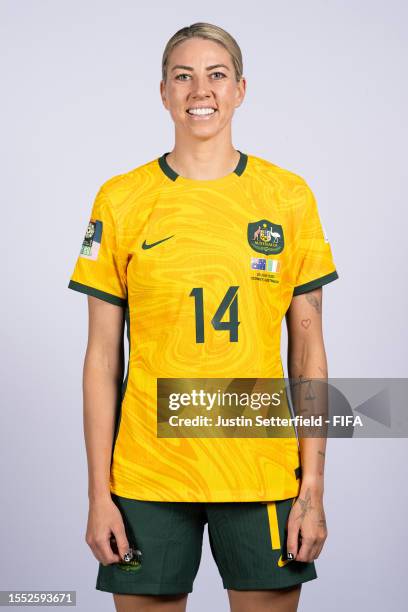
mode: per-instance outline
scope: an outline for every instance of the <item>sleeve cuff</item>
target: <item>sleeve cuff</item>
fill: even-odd
[[[311,281],[295,287],[293,293],[294,296],[305,293],[320,287],[339,278],[338,274],[335,269],[333,272]]]
[[[69,282],[68,287],[69,288],[82,293],[101,299],[115,305],[125,307],[127,304],[127,299],[122,298],[114,295],[92,287],[83,284],[78,282],[71,279]]]

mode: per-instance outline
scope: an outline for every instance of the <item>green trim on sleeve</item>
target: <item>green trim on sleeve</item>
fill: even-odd
[[[336,270],[328,274],[316,279],[298,286],[294,288],[293,294],[294,296],[305,293],[320,287],[339,278],[338,274]]]
[[[125,307],[127,304],[127,300],[111,294],[89,286],[83,284],[73,280],[69,280],[68,288],[72,289],[79,292],[101,299],[115,305]]]

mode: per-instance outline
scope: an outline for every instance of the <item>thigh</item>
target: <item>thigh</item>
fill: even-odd
[[[188,594],[180,595],[156,595],[152,596],[140,595],[133,595],[113,594],[114,601],[116,612],[185,612]]]
[[[296,498],[266,502],[239,502],[206,504],[208,520],[208,526],[211,549],[222,579],[225,589],[242,590],[284,589],[317,578],[314,562],[302,562],[286,559],[287,521],[290,510]]]
[[[115,563],[104,566],[100,562],[96,584],[96,589],[122,595],[181,595],[192,591],[192,585],[200,564],[202,545],[202,536],[206,518],[203,506],[198,503],[176,502],[161,502],[130,499],[112,494],[112,498],[121,512],[127,536],[130,546],[139,552],[130,563]]]
[[[228,590],[231,612],[297,612],[301,589],[301,584],[295,586],[284,589],[280,589],[256,591],[244,591]]]

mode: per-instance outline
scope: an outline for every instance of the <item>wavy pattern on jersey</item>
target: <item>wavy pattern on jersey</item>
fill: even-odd
[[[250,266],[251,250],[247,242],[247,224],[271,215],[271,188],[268,180],[256,185],[256,194],[247,195],[240,177],[223,190],[172,184],[155,192],[142,216],[146,221],[141,235],[135,235],[132,263],[128,266],[129,304],[136,304],[131,313],[131,336],[134,340],[131,358],[132,384],[128,386],[115,453],[111,484],[114,492],[146,499],[207,501],[264,499],[272,494],[276,497],[284,498],[296,493],[298,485],[293,473],[299,462],[297,443],[295,439],[162,439],[156,437],[156,377],[277,377],[283,375],[278,347],[282,314],[279,289],[252,284]],[[230,342],[228,332],[213,330],[211,320],[230,285],[238,287],[239,342]],[[205,343],[196,344],[194,301],[190,294],[194,287],[203,288]],[[153,243],[171,235],[170,239],[146,251],[137,249],[143,240]],[[150,188],[155,179],[151,174],[143,183]],[[126,216],[132,213],[132,203],[127,199]],[[134,449],[134,462],[129,455],[128,448]]]
[[[236,501],[265,500],[277,494],[285,498],[288,490],[298,490],[291,467],[298,465],[297,449],[292,440],[210,439],[156,439],[155,414],[151,417],[151,427],[146,422],[147,416],[136,418],[130,407],[137,398],[140,402],[142,395],[138,390],[131,390],[123,408],[121,430],[115,448],[115,460],[111,480],[112,489],[118,488],[129,497],[148,499],[179,501],[185,499],[192,501]],[[148,395],[142,401],[146,411],[152,406]],[[129,452],[130,447],[133,451],[134,460]]]
[[[102,242],[100,262],[81,261],[75,273],[76,280],[94,286],[103,284],[126,295],[129,304],[131,348],[128,383],[123,401],[119,432],[116,440],[111,473],[111,492],[130,498],[169,501],[225,501],[278,500],[296,496],[300,487],[294,471],[300,465],[297,438],[157,438],[156,392],[157,378],[266,378],[283,376],[280,352],[281,322],[292,298],[294,287],[334,271],[330,246],[324,242],[315,199],[302,178],[255,156],[250,156],[243,175],[229,175],[225,180],[206,183],[168,179],[155,159],[125,174],[114,177],[102,186],[110,207],[104,216],[104,207],[97,210],[108,220],[105,247]],[[280,270],[276,283],[253,280],[255,274],[250,265],[251,258],[263,256],[250,247],[247,237],[247,224],[266,219],[283,227],[286,245],[279,256]],[[211,322],[229,287],[238,287],[238,342],[232,342],[228,331],[214,329]],[[196,342],[196,301],[190,294],[194,288],[203,290],[204,343]],[[151,245],[169,236],[173,237],[148,249],[140,248],[144,241]],[[228,308],[222,320],[229,320]]]

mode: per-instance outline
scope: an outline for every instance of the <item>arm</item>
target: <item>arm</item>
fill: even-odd
[[[113,553],[109,543],[112,532],[115,536],[121,558],[128,548],[128,544],[119,510],[112,500],[110,493],[110,467],[118,393],[123,378],[124,364],[123,346],[124,312],[123,308],[94,297],[88,296],[88,311],[89,315],[88,340],[83,373],[83,414],[84,430],[88,467],[88,486],[89,510],[86,540],[98,560],[105,564],[120,561],[119,556]]]
[[[324,464],[326,444],[326,438],[304,437],[299,436],[299,442],[302,470],[301,485],[298,498],[291,511],[289,519],[287,549],[294,554],[299,561],[311,561],[319,556],[327,535],[327,531],[323,503],[324,481]],[[322,287],[293,297],[286,316],[288,335],[288,377],[295,381],[311,378],[327,379],[327,363],[323,339],[322,324]],[[298,384],[296,391],[300,406],[305,400],[306,384]],[[298,537],[300,531],[302,538],[302,545],[298,551]],[[313,412],[307,407],[307,417]]]

